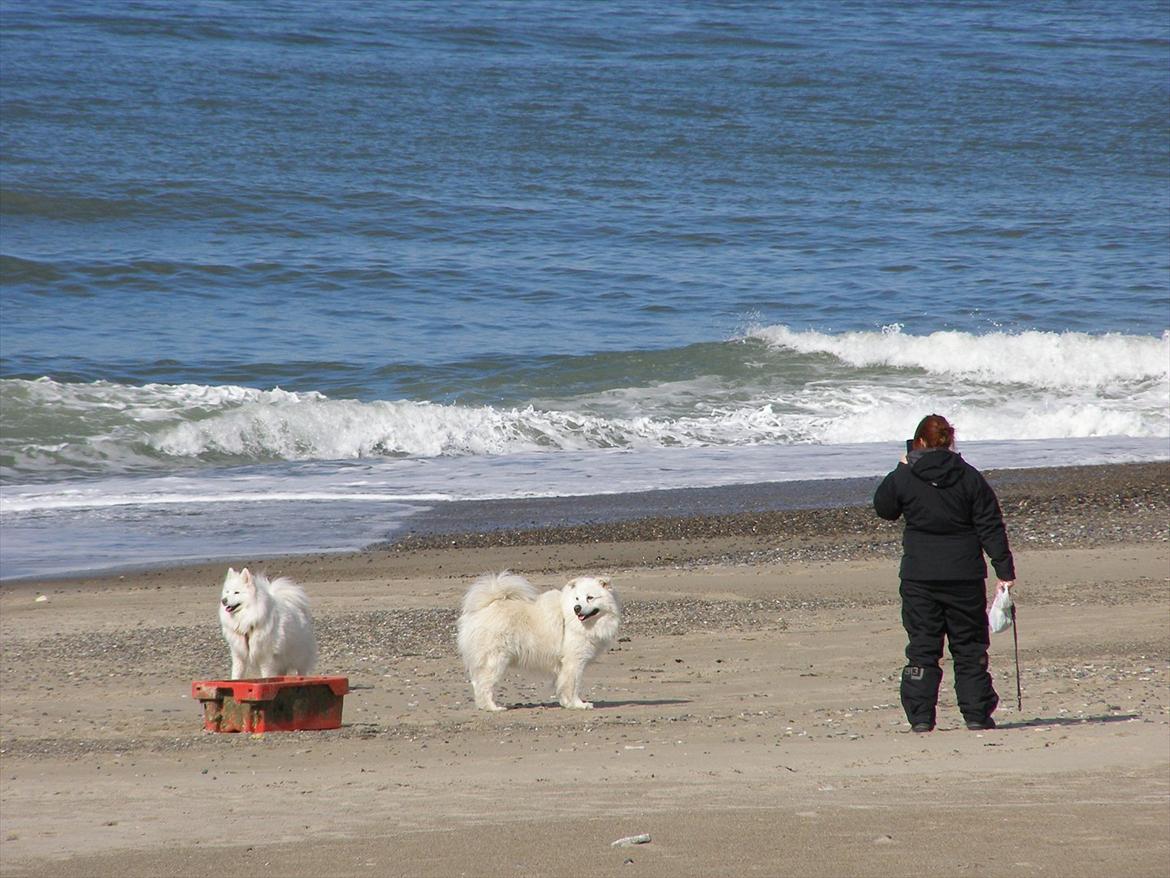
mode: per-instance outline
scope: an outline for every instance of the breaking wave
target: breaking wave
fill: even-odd
[[[512,406],[466,405],[416,400],[338,400],[321,393],[228,386],[59,382],[51,378],[0,380],[5,426],[0,442],[0,466],[8,480],[165,470],[184,466],[257,464],[284,461],[503,455],[523,452],[897,441],[927,411],[942,411],[956,423],[961,438],[984,440],[1170,436],[1170,337],[1037,333],[973,335],[949,332],[907,337],[896,327],[879,332],[832,335],[775,327],[760,328],[722,346],[707,372],[688,362],[686,374],[663,374],[660,363],[645,375],[625,374],[614,387]]]

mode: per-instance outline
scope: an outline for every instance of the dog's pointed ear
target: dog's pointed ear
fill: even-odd
[[[235,569],[231,567],[230,566],[227,574],[229,577],[233,577],[237,575]]]
[[[248,588],[254,588],[254,583],[253,576],[249,569],[246,567],[241,570],[240,575],[243,581],[243,584]]]
[[[598,580],[602,588],[608,590],[611,588],[612,581],[612,577],[607,576],[605,577],[600,577]]]

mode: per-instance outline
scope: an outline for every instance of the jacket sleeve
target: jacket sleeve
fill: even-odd
[[[890,472],[879,485],[875,492],[873,500],[873,507],[878,516],[891,521],[896,520],[902,513],[902,505],[898,498],[894,479],[896,470]]]
[[[975,472],[975,487],[973,503],[973,521],[983,549],[989,558],[998,578],[1002,580],[1015,580],[1014,560],[1010,550],[1006,530],[998,500],[993,490],[981,473]]]

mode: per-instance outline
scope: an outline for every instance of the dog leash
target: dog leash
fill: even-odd
[[[1022,696],[1020,672],[1017,617],[1015,603],[1013,602],[1010,609],[1012,625],[1015,660],[1015,666],[1017,690],[1017,709],[1022,712]]]

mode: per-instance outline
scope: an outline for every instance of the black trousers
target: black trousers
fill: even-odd
[[[906,651],[907,665],[903,670],[901,685],[901,701],[909,722],[935,724],[937,699],[942,677],[941,662],[945,637],[953,660],[956,699],[965,721],[982,721],[991,716],[999,701],[988,668],[988,651],[990,640],[986,607],[986,586],[984,580],[916,581],[902,579],[900,588],[903,624],[908,636]]]

